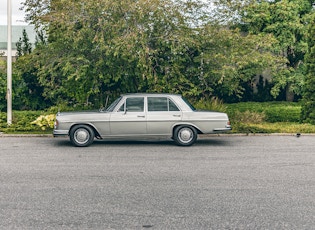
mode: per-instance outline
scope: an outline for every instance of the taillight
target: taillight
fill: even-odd
[[[58,125],[58,120],[56,120],[54,124],[54,128],[57,129]]]

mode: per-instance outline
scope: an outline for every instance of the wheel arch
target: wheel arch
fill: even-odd
[[[101,139],[101,135],[99,133],[97,129],[93,124],[89,123],[85,123],[79,122],[81,123],[74,123],[70,126],[69,130],[68,135],[70,135],[71,130],[75,127],[79,125],[85,125],[89,127],[93,130],[94,134],[97,139]]]
[[[172,137],[174,137],[174,133],[177,127],[184,126],[189,126],[194,128],[197,132],[197,134],[202,134],[202,131],[195,125],[191,123],[179,123],[175,124],[172,128]]]

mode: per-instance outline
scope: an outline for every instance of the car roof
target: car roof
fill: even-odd
[[[121,94],[121,96],[178,96],[182,97],[181,96],[180,94],[164,93],[128,93],[124,94]]]

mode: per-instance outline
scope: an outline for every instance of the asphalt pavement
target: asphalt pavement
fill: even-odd
[[[154,141],[97,141],[88,148],[73,147],[67,138],[37,137],[0,137],[0,229],[315,229],[315,135],[302,135],[298,138],[294,135],[248,136],[202,136],[193,147],[178,147],[171,141],[166,140]]]

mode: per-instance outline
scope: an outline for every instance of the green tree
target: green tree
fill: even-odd
[[[243,33],[238,29],[234,29],[213,23],[208,20],[209,13],[203,10],[204,4],[199,1],[143,0],[135,1],[131,0],[121,1],[96,0],[69,1],[55,0],[51,1],[41,0],[36,1],[26,0],[25,5],[29,20],[39,28],[43,28],[48,36],[47,43],[35,49],[30,55],[28,60],[36,67],[36,73],[40,83],[44,88],[44,96],[54,101],[70,101],[81,104],[101,104],[105,99],[106,95],[118,94],[122,92],[166,92],[181,93],[187,96],[198,98],[205,98],[215,96],[223,97],[228,96],[241,98],[244,91],[243,83],[249,81],[267,67],[271,71],[278,72],[284,64],[283,60],[269,52],[276,41],[270,35],[263,36]]]
[[[315,39],[314,41],[315,33],[315,24],[311,23],[312,24],[309,24],[308,42],[309,46],[309,51],[307,54],[305,59],[307,68],[307,73],[306,77],[304,90],[302,103],[302,121],[310,123],[315,124]],[[312,19],[313,23],[315,21],[315,14],[312,18]]]
[[[40,84],[37,75],[37,69],[35,65],[33,65],[32,52],[32,45],[29,41],[28,35],[23,29],[22,36],[16,44],[17,48],[17,59],[15,63],[14,62],[15,76],[13,82],[14,95],[13,106],[16,109],[29,109],[34,110],[46,108],[51,104],[43,96],[43,88]],[[35,45],[39,45],[38,41]]]
[[[81,103],[104,99],[103,93],[145,91],[160,91],[183,92],[188,91],[192,88],[196,88],[185,75],[185,65],[190,57],[189,48],[193,42],[192,37],[194,30],[191,25],[193,13],[187,12],[195,5],[190,3],[157,0],[151,1],[146,0],[138,1],[73,1],[68,2],[55,0],[49,6],[46,1],[40,1],[39,5],[34,5],[32,1],[26,1],[26,8],[33,23],[47,29],[48,39],[48,44],[33,55],[35,61],[39,67],[39,76],[41,84],[45,87],[45,96],[49,98],[70,99]],[[45,9],[40,16],[37,9]],[[36,57],[36,53],[41,54]]]
[[[244,84],[252,81],[254,77],[255,77],[266,69],[269,69],[271,73],[276,73],[283,70],[283,66],[285,62],[283,58],[273,55],[271,51],[272,47],[277,41],[271,36],[264,36],[240,33],[242,32],[238,29],[230,30],[227,26],[208,24],[203,31],[203,36],[201,36],[199,55],[196,60],[202,63],[202,75],[199,76],[204,90],[211,90],[213,95],[219,96],[229,101],[236,101],[241,100],[245,91]]]
[[[279,74],[273,75],[273,81],[274,85],[272,92],[274,96],[278,95],[281,90],[285,90],[287,95],[287,100],[292,100],[293,94],[301,94],[301,90],[304,82],[304,69],[303,64],[304,56],[307,50],[307,43],[305,39],[306,29],[308,22],[309,15],[313,13],[313,7],[314,1],[306,0],[275,0],[271,1],[267,0],[261,1],[252,0],[242,1],[237,0],[231,1],[217,1],[220,11],[225,13],[228,22],[240,28],[245,32],[264,36],[272,34],[276,38],[278,42],[273,48],[274,55],[281,56],[287,59],[287,71],[283,72]],[[232,17],[234,20],[232,23]]]
[[[32,51],[32,45],[29,41],[29,39],[27,33],[25,29],[23,29],[22,33],[22,37],[20,37],[18,42],[16,43],[17,51],[17,56],[20,57],[20,56],[30,54]]]
[[[7,86],[6,75],[7,77],[5,70],[6,72],[6,62],[0,58],[0,96],[0,111],[2,111],[5,107],[6,109],[6,100]],[[1,54],[0,57],[2,56]]]

